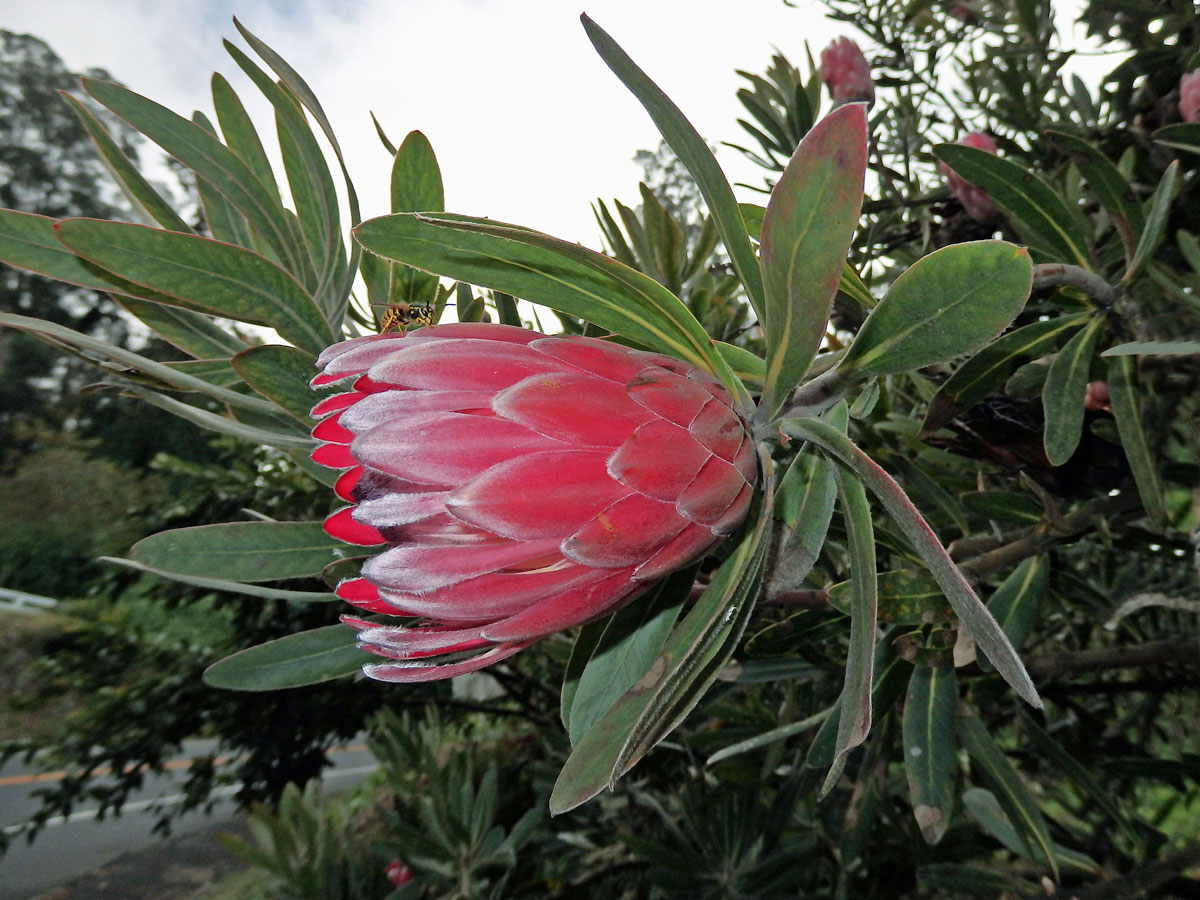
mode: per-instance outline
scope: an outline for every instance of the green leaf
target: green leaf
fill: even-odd
[[[246,163],[260,183],[265,186],[275,201],[281,204],[279,189],[270,163],[256,128],[236,93],[225,78],[219,73],[214,73],[211,79],[211,88],[215,112],[227,146]]]
[[[408,134],[395,155],[391,172],[391,211],[395,213],[404,212],[444,212],[444,191],[440,169],[432,147],[426,137],[418,130]],[[405,265],[393,264],[389,297],[389,303],[416,305],[433,303],[438,287],[438,277]]]
[[[1142,264],[1153,256],[1165,235],[1167,223],[1177,191],[1178,181],[1179,161],[1175,160],[1167,167],[1150,201],[1146,221],[1133,257],[1122,280],[1126,282],[1131,280]]]
[[[311,451],[316,443],[312,438],[299,434],[282,432],[267,428],[252,426],[182,402],[153,391],[135,387],[129,387],[127,393],[203,428],[251,442],[287,451],[295,449]]]
[[[324,533],[322,522],[276,522],[254,521],[199,526],[159,532],[136,543],[129,553],[133,560],[159,570],[202,577],[218,576],[226,580],[252,583],[320,575],[325,567],[345,555],[346,545]]]
[[[746,291],[747,297],[760,322],[764,320],[763,286],[756,256],[750,244],[745,225],[730,186],[708,146],[680,111],[661,90],[606,33],[584,14],[580,19],[590,40],[603,60],[646,109],[666,142],[691,175],[703,197],[735,269]]]
[[[1159,129],[1152,137],[1155,142],[1176,149],[1180,149],[1194,153],[1200,153],[1200,123],[1180,123]]]
[[[1033,850],[1023,836],[1014,827],[1005,807],[992,791],[972,787],[963,793],[964,806],[973,818],[994,838],[1015,854],[1045,865],[1046,857],[1037,850]],[[1101,873],[1100,865],[1084,854],[1071,850],[1050,841],[1053,863],[1071,874],[1096,876]]]
[[[766,319],[762,323],[766,333],[768,361],[764,405],[773,412],[806,373],[820,345],[861,208],[866,160],[866,115],[862,104],[845,104],[823,119],[800,143],[774,189],[764,215],[760,248]]]
[[[370,252],[444,276],[511,294],[585,320],[648,347],[680,358],[719,374],[733,392],[742,390],[697,320],[680,300],[654,280],[606,256],[539,233],[486,220],[461,217],[397,214],[366,221],[355,230],[359,240]]]
[[[878,620],[886,624],[898,624],[918,626],[948,619],[952,612],[939,585],[926,570],[905,569],[880,573],[878,577]],[[849,613],[852,601],[852,582],[842,582],[827,588],[827,597],[830,605],[842,612]]]
[[[1051,141],[1060,145],[1077,167],[1102,205],[1112,217],[1123,243],[1127,262],[1133,258],[1135,237],[1141,233],[1145,226],[1145,218],[1133,187],[1119,170],[1098,147],[1076,136],[1061,132],[1049,131],[1045,133]]]
[[[1112,409],[1121,443],[1133,474],[1136,486],[1144,508],[1153,528],[1161,532],[1169,521],[1162,486],[1140,412],[1141,403],[1138,391],[1134,362],[1130,356],[1117,356],[1108,361],[1108,385]]]
[[[1049,558],[1043,555],[1028,558],[1021,562],[997,588],[988,602],[988,609],[996,619],[1014,647],[1021,650],[1037,622],[1039,611],[1047,591],[1049,582]]]
[[[221,328],[207,316],[177,307],[126,296],[116,296],[116,302],[154,331],[160,337],[196,359],[228,358],[246,348],[245,342]]]
[[[1032,266],[1027,251],[1002,241],[978,241],[947,246],[919,260],[897,278],[885,296],[871,312],[839,366],[843,370],[877,376],[913,370],[980,349],[1008,325],[1024,307],[1032,286]]]
[[[356,189],[347,169],[344,157],[332,128],[317,98],[303,78],[276,52],[252,33],[235,17],[234,24],[248,43],[278,76],[281,82],[312,116],[332,148],[342,173],[348,202],[350,222],[356,223],[362,220]],[[343,298],[348,296],[356,274],[361,251],[357,244],[352,244],[352,253],[345,267],[345,280],[338,290],[333,292],[335,296]]]
[[[765,377],[766,367],[765,361],[750,351],[732,344],[717,341],[713,343],[717,351],[732,371],[735,376],[747,385],[761,385]]]
[[[0,208],[0,261],[47,277],[93,290],[163,302],[174,302],[172,299],[110,273],[69,251],[57,237],[56,230],[59,220],[43,216]]]
[[[940,144],[933,148],[934,155],[967,181],[985,191],[1031,242],[1050,252],[1052,258],[1090,269],[1086,240],[1066,204],[1048,183],[1022,166],[982,150],[955,144]]]
[[[0,314],[0,324],[27,332],[54,344],[79,350],[114,362],[131,370],[144,374],[176,389],[201,393],[219,401],[265,413],[271,412],[274,407],[256,398],[221,387],[180,370],[149,359],[114,345],[45,320],[9,314]]]
[[[784,725],[759,734],[753,737],[725,747],[708,757],[706,765],[711,766],[731,757],[760,749],[771,744],[780,742],[811,729],[825,722],[834,710],[840,707],[834,706],[801,720]]]
[[[1174,340],[1170,341],[1135,341],[1119,344],[1109,348],[1100,353],[1100,357],[1140,356],[1147,355],[1191,355],[1200,354],[1200,341],[1194,340]]]
[[[569,715],[569,733],[571,744],[576,747],[587,732],[625,692],[641,679],[660,652],[677,620],[680,609],[695,579],[696,567],[688,567],[660,583],[649,593],[622,608],[610,618],[580,677]]]
[[[941,545],[931,528],[895,481],[847,437],[835,428],[819,419],[784,419],[776,423],[785,434],[813,442],[853,471],[880,501],[938,582],[964,629],[988,655],[1008,683],[1032,706],[1041,709],[1042,703],[1021,661],[1005,635]]]
[[[851,624],[844,685],[839,698],[840,711],[832,764],[818,795],[823,796],[832,789],[844,769],[849,752],[865,740],[871,725],[874,652],[877,624],[877,579],[873,522],[864,487],[858,480],[839,471],[835,473],[837,479],[839,499],[848,538],[848,553],[852,577]]]
[[[571,655],[564,671],[563,683],[560,695],[560,718],[564,728],[569,734],[572,708],[581,677],[612,616],[588,622],[581,627],[572,649]]]
[[[1003,523],[1011,523],[1021,525],[1037,524],[1042,521],[1044,510],[1041,504],[1028,494],[1011,491],[984,491],[964,494],[960,496],[963,506],[972,514]]]
[[[223,591],[270,600],[278,600],[290,602],[331,602],[339,599],[336,595],[329,591],[319,592],[290,590],[232,581],[225,579],[211,577],[188,575],[156,568],[128,559],[109,557],[99,557],[99,561],[111,563],[168,580],[216,591]]]
[[[250,226],[268,245],[291,273],[301,279],[311,268],[301,248],[295,245],[292,228],[282,207],[244,162],[205,129],[162,106],[117,84],[85,77],[81,83],[94,98],[145,135],[215,188],[243,215]]]
[[[309,412],[322,395],[309,388],[308,383],[316,372],[314,356],[290,346],[274,345],[260,345],[242,351],[233,358],[232,365],[244,381],[257,392],[281,408],[306,427],[311,428],[314,424]]]
[[[961,411],[972,406],[1005,381],[1021,361],[1041,356],[1056,346],[1059,341],[1090,319],[1089,312],[1030,323],[1002,336],[978,352],[963,364],[944,382],[931,402],[922,430],[923,434],[935,431]]]
[[[1028,900],[1045,897],[1045,888],[1025,882],[1016,882],[1001,872],[975,865],[964,865],[952,863],[935,863],[921,866],[916,870],[919,890],[930,896],[935,896],[939,890],[956,897],[964,895],[976,896],[991,900],[1005,895]]]
[[[309,295],[287,272],[252,251],[197,236],[167,232],[141,226],[79,217],[62,221],[55,230],[60,240],[82,257],[120,276],[172,298],[173,305],[275,328],[284,338],[316,354],[336,338]]]
[[[375,658],[356,647],[356,633],[349,627],[338,624],[290,635],[240,651],[208,667],[202,675],[207,686],[228,690],[253,691],[279,690],[318,683],[355,674],[366,663]]]
[[[315,275],[311,284],[314,296],[320,299],[331,320],[336,318],[343,297],[338,293],[345,274],[337,269],[344,261],[344,250],[341,246],[341,228],[336,189],[323,153],[302,112],[289,94],[269,77],[235,45],[225,40],[225,49],[274,107],[281,155],[300,228]]]
[[[736,647],[751,612],[768,541],[772,488],[769,479],[762,497],[751,512],[744,535],[713,576],[708,588],[673,631],[644,677],[630,689],[596,723],[573,750],[555,784],[550,801],[552,815],[571,810],[611,786],[685,717],[700,699]],[[763,459],[764,472],[770,472],[769,460]]]
[[[958,696],[954,667],[949,665],[915,667],[910,677],[902,721],[903,751],[910,798],[916,820],[926,842],[931,845],[937,844],[945,834],[952,813],[958,771],[955,734],[955,720]]]
[[[1103,318],[1093,317],[1084,328],[1072,337],[1050,365],[1042,391],[1042,401],[1045,419],[1044,446],[1047,458],[1052,466],[1062,466],[1072,456],[1081,438],[1084,418],[1084,403],[1094,351],[1103,326]]]
[[[148,223],[152,221],[169,230],[191,233],[195,232],[142,175],[113,139],[105,127],[86,106],[69,93],[63,91],[59,94],[72,106],[96,148],[104,165],[135,208],[144,215]]]
[[[989,785],[1025,850],[1024,855],[1040,863],[1049,865],[1058,880],[1058,867],[1047,825],[1034,799],[1007,757],[997,745],[981,720],[976,715],[965,715],[957,720],[959,742],[971,758],[974,771]]]

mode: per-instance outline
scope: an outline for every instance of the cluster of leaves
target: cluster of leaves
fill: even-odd
[[[327,343],[411,308],[519,323],[514,297],[554,309],[566,330],[607,333],[710,369],[747,408],[763,442],[762,495],[743,534],[722,549],[718,566],[676,573],[638,603],[545,648],[567,669],[558,710],[571,747],[553,788],[535,792],[561,814],[611,788],[673,730],[678,743],[647,757],[620,798],[638,809],[638,830],[612,864],[650,872],[658,891],[714,896],[1038,895],[1043,877],[1095,896],[1152,877],[1170,886],[1200,853],[1192,843],[1170,856],[1169,816],[1187,808],[1197,773],[1180,716],[1195,716],[1195,577],[1183,531],[1194,523],[1197,376],[1175,362],[1195,353],[1200,266],[1195,127],[1168,123],[1164,76],[1139,77],[1137,66],[1184,71],[1196,64],[1195,22],[1167,10],[1160,47],[1138,29],[1134,69],[1123,63],[1096,93],[1062,78],[1048,2],[965,4],[961,16],[921,3],[840,10],[876,42],[883,79],[875,113],[850,104],[821,116],[820,84],[780,57],[741,94],[772,195],[765,207],[737,203],[708,146],[642,70],[601,29],[584,19],[595,49],[648,111],[704,201],[704,215],[646,189],[641,209],[596,207],[613,259],[524,228],[444,213],[437,160],[419,132],[393,146],[392,215],[361,224],[350,179],[346,220],[313,121],[339,165],[342,157],[317,100],[292,68],[244,28],[241,33],[279,81],[231,44],[232,57],[273,106],[292,209],[286,208],[260,140],[228,82],[213,78],[219,132],[201,113],[189,121],[115,84],[85,78],[87,92],[192,169],[209,238],[189,225],[133,167],[89,111],[76,107],[122,187],[152,227],[0,211],[0,259],[110,295],[189,358],[159,361],[45,320],[6,314],[0,322],[97,363],[127,392],[196,424],[271,448],[275,462],[329,482],[306,458],[312,357]],[[361,561],[319,529],[317,503],[230,524],[173,528],[136,544],[126,567],[239,598],[248,617],[297,629],[331,619],[330,587]],[[395,785],[407,818],[390,829],[431,877],[479,877],[477,893],[524,881],[501,871],[535,831],[536,812],[505,813],[495,769],[425,760],[423,774],[446,782]],[[326,625],[239,652],[207,670],[208,686],[256,690],[266,706],[305,707],[306,747],[339,730],[310,706],[364,662],[348,628]],[[258,860],[264,867],[345,834],[293,794]],[[496,671],[507,694],[499,706],[546,724],[543,658],[531,651]],[[995,222],[972,222],[941,187],[938,160],[987,193],[1000,211]],[[577,847],[611,846],[608,798],[574,811]],[[930,140],[956,137],[970,123],[998,136],[999,156]],[[410,763],[433,750],[391,726],[379,752]],[[283,343],[258,345],[229,322],[272,327]],[[1049,703],[1043,714],[1014,708],[1012,690],[1040,708],[1028,667]],[[937,77],[950,64],[963,74],[953,93],[939,91]],[[1151,663],[1167,673],[1137,681],[1121,673]],[[1108,399],[1084,408],[1095,381],[1106,381]],[[863,172],[869,165],[875,197],[862,209]]]

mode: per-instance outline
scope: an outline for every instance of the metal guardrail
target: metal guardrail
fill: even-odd
[[[0,588],[0,611],[33,612],[55,608],[58,604],[58,600],[51,598],[10,589]]]

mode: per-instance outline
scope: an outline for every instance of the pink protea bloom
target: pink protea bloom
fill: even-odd
[[[701,557],[742,522],[758,472],[754,445],[735,401],[713,376],[674,358],[579,336],[548,336],[512,326],[467,323],[426,327],[408,335],[380,334],[343,341],[320,354],[314,387],[354,378],[350,391],[330,396],[315,406],[316,462],[345,471],[334,490],[352,504],[329,516],[325,531],[351,544],[388,546],[364,563],[360,577],[340,583],[337,596],[369,612],[418,618],[415,624],[375,625],[347,617],[363,648],[393,661],[363,667],[373,679],[402,682],[430,681],[476,670],[513,654],[547,634],[596,618],[627,602],[658,578]]]
[[[839,37],[823,49],[820,55],[820,74],[836,104],[854,101],[873,102],[875,94],[869,66],[863,53],[854,41],[846,37]]]
[[[1200,123],[1200,69],[1196,69],[1180,77],[1179,92],[1180,96],[1179,107],[1181,117],[1185,123]]]
[[[413,880],[413,874],[410,868],[399,859],[390,862],[385,868],[385,875],[391,885],[395,887],[400,887]]]
[[[998,210],[991,198],[981,189],[969,183],[944,163],[939,162],[939,167],[947,181],[949,189],[962,206],[969,217],[980,222],[988,222],[997,215]],[[960,139],[957,143],[993,154],[997,154],[997,147],[993,139],[987,135],[979,132],[973,132]]]

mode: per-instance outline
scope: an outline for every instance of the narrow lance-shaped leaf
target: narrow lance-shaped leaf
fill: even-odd
[[[225,40],[224,47],[237,64],[250,78],[274,108],[283,163],[302,234],[315,270],[314,293],[331,319],[335,318],[341,298],[338,293],[345,274],[336,270],[341,233],[337,194],[325,157],[301,111],[290,95],[267,75],[235,45]]]
[[[702,195],[753,309],[760,321],[764,321],[764,292],[757,261],[731,188],[707,144],[681,112],[665,94],[633,61],[610,36],[584,14],[580,19],[589,38],[603,60],[646,109],[666,142],[690,173]]]
[[[1127,356],[1117,356],[1108,360],[1108,385],[1112,409],[1123,449],[1131,468],[1140,498],[1153,527],[1161,531],[1166,527],[1168,520],[1162,486],[1142,419],[1133,358]]]
[[[146,224],[154,222],[169,230],[191,233],[195,232],[144,177],[116,143],[104,126],[87,107],[69,93],[63,91],[59,94],[72,106],[96,148],[106,168],[136,209],[140,210],[147,220]]]
[[[1086,323],[1090,317],[1089,312],[1029,323],[1000,337],[982,349],[960,366],[941,386],[931,402],[922,429],[922,434],[935,431],[964,409],[972,406],[1005,381],[1021,360],[1039,357],[1055,347],[1060,340]]]
[[[322,395],[307,387],[314,368],[315,361],[312,355],[293,347],[278,345],[260,345],[243,350],[232,359],[233,367],[246,383],[262,396],[267,398],[306,427],[312,427],[310,411]]]
[[[955,716],[958,698],[954,666],[946,664],[935,666],[919,666],[915,668],[909,681],[902,722],[904,761],[913,813],[924,838],[931,845],[938,843],[947,830],[954,802],[957,771]]]
[[[715,679],[740,638],[754,604],[750,601],[756,590],[767,543],[773,487],[768,474],[764,496],[751,511],[743,538],[714,574],[707,589],[670,636],[644,677],[619,699],[575,747],[557,780],[549,803],[552,815],[571,810],[610,786],[683,719]],[[770,461],[760,452],[765,473],[770,471]]]
[[[852,470],[880,501],[939,583],[964,629],[988,655],[1006,681],[1032,706],[1041,709],[1042,703],[1021,661],[1005,635],[941,545],[932,530],[898,484],[877,464],[840,431],[819,419],[785,419],[777,423],[783,432],[790,436],[812,441]]]
[[[139,319],[164,340],[198,360],[230,357],[246,348],[246,342],[221,328],[206,315],[174,306],[118,295],[115,300],[131,314]]]
[[[980,719],[973,714],[958,718],[958,738],[971,759],[974,767],[993,791],[1021,839],[1029,848],[1030,856],[1049,865],[1057,880],[1058,874],[1057,863],[1047,825],[1034,799],[1009,760],[997,745]]]
[[[330,591],[301,591],[284,589],[249,583],[231,581],[223,578],[184,574],[156,568],[134,560],[109,557],[98,557],[99,561],[115,564],[168,580],[210,590],[222,591],[271,600],[280,600],[290,602],[332,602],[340,599]]]
[[[1145,218],[1135,192],[1120,170],[1094,145],[1074,135],[1049,130],[1047,137],[1060,145],[1071,154],[1071,159],[1075,163],[1104,208],[1109,212],[1122,239],[1127,263],[1133,258],[1136,238],[1142,233],[1145,223]]]
[[[342,173],[346,191],[350,221],[354,223],[363,221],[356,190],[347,168],[343,154],[329,121],[313,91],[301,76],[276,52],[251,32],[235,17],[234,24],[250,45],[277,75],[288,89],[311,114],[332,148]],[[335,294],[340,297],[347,297],[356,274],[361,250],[355,243],[346,268],[346,279]]]
[[[1095,348],[1103,326],[1103,319],[1095,317],[1067,343],[1055,358],[1047,373],[1042,393],[1042,401],[1045,420],[1044,447],[1048,461],[1054,466],[1064,465],[1073,454],[1081,439],[1084,417],[1084,402]]]
[[[1061,261],[1073,263],[1087,269],[1091,268],[1087,252],[1087,243],[1065,203],[1048,183],[1020,165],[979,149],[955,144],[941,144],[934,147],[934,154],[968,182],[984,190],[1031,240],[1050,252]]]
[[[444,212],[444,190],[440,168],[432,147],[423,133],[414,130],[406,136],[394,157],[390,180],[391,212]],[[434,301],[438,287],[438,277],[402,264],[392,264],[388,301],[392,303],[416,305],[430,304]]]
[[[624,607],[610,617],[603,633],[580,677],[570,713],[569,733],[572,745],[577,745],[587,732],[619,698],[641,678],[658,655],[677,619],[681,606],[694,582],[696,569],[689,567],[665,580],[648,595]]]
[[[1032,264],[1026,250],[1002,241],[981,241],[957,244],[937,250],[915,263],[897,278],[886,295],[871,312],[839,366],[842,371],[874,375],[884,375],[916,369],[980,349],[1008,325],[1024,307],[1032,286]]]
[[[279,190],[273,171],[257,130],[240,99],[228,82],[220,73],[214,73],[211,79],[211,90],[216,116],[226,143],[231,150],[246,163],[256,177],[278,202],[280,197]]]
[[[134,545],[130,552],[133,560],[154,568],[185,575],[214,577],[243,582],[262,582],[306,576],[319,576],[323,569],[342,555],[345,545],[325,533],[321,522],[267,522],[257,521],[208,525],[163,531],[143,539]]]
[[[832,789],[844,768],[849,752],[864,741],[870,729],[872,717],[871,698],[878,594],[874,534],[871,512],[862,483],[850,475],[837,471],[839,501],[847,531],[852,583],[851,625],[844,686],[840,696],[840,714],[832,764],[820,792],[822,797]]]
[[[206,130],[164,107],[117,84],[85,77],[83,87],[97,100],[144,134],[218,190],[245,216],[250,225],[271,247],[288,270],[298,277],[311,270],[300,248],[293,246],[292,233],[285,212],[243,161]]]
[[[576,316],[649,347],[682,358],[718,374],[733,391],[744,391],[716,351],[701,325],[679,299],[654,280],[607,257],[574,244],[514,226],[462,216],[397,214],[366,221],[355,230],[359,241],[371,252],[430,272],[501,291]]]
[[[1038,614],[1046,593],[1049,581],[1049,560],[1045,555],[1038,555],[1022,561],[999,586],[988,601],[988,610],[993,614],[1014,647],[1021,649],[1037,621]]]
[[[310,437],[252,426],[182,402],[153,391],[132,387],[127,389],[127,393],[203,428],[251,442],[284,450],[296,449],[310,451],[316,444]]]
[[[866,116],[862,104],[845,104],[823,119],[800,143],[774,189],[763,219],[761,234],[761,265],[765,296],[767,355],[768,362],[764,405],[770,410],[776,410],[792,387],[804,376],[817,352],[827,324],[831,304],[845,266],[846,257],[861,208],[866,160]]]
[[[274,328],[286,339],[317,354],[335,338],[307,291],[284,270],[249,250],[194,235],[186,235],[129,224],[82,218],[63,220],[56,229],[59,240],[86,259],[126,279],[173,298],[174,305]]]
[[[357,648],[355,632],[347,626],[338,624],[291,635],[243,650],[212,665],[204,673],[204,682],[211,687],[230,690],[251,691],[279,690],[318,683],[354,674],[373,657]]]
[[[1144,262],[1152,257],[1164,237],[1168,219],[1177,189],[1179,161],[1175,160],[1167,167],[1151,199],[1145,224],[1134,255],[1122,280],[1130,281]]]
[[[0,313],[0,324],[24,331],[60,345],[78,349],[114,362],[151,377],[178,390],[198,392],[222,402],[266,413],[273,411],[273,405],[257,398],[220,387],[176,369],[96,338],[41,319]]]

